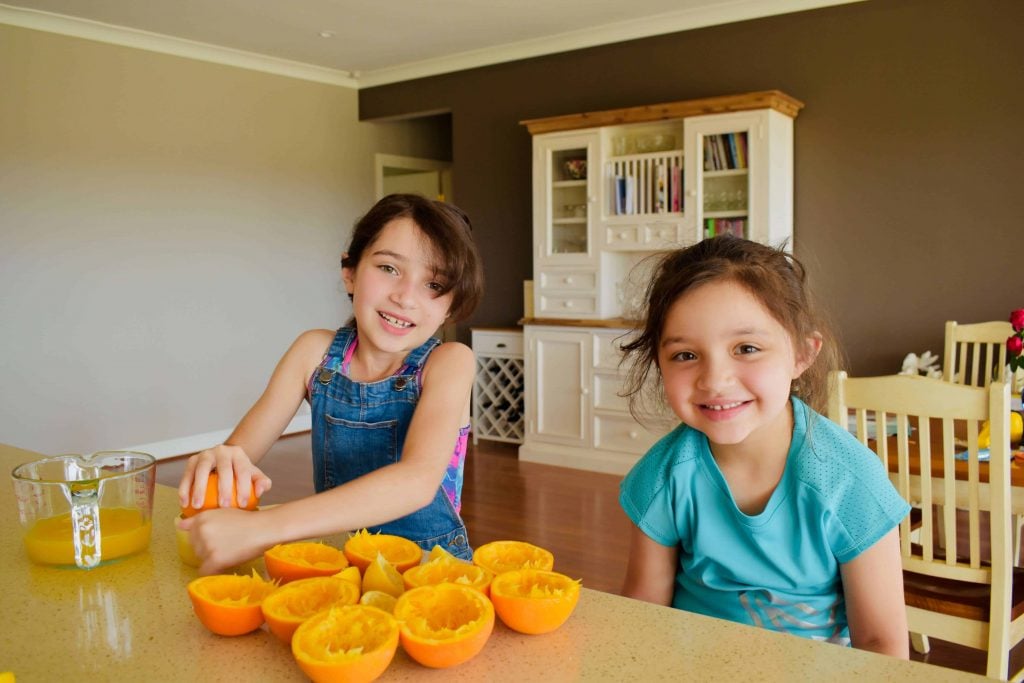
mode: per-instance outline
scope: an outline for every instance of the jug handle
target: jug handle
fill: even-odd
[[[101,542],[98,498],[99,481],[94,480],[69,483],[70,493],[72,533],[74,547],[75,563],[78,567],[89,569],[98,565],[101,558]]]

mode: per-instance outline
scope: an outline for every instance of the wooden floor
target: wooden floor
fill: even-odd
[[[582,580],[584,586],[616,594],[621,588],[627,561],[630,523],[618,505],[618,487],[621,477],[518,461],[516,445],[482,441],[475,447],[470,443],[465,475],[462,512],[474,547],[493,540],[525,540],[550,550],[555,556],[555,570]],[[274,485],[261,501],[266,504],[285,502],[313,493],[309,434],[280,438],[261,464]],[[933,639],[931,652],[924,656],[911,653],[913,659],[983,675],[985,668],[984,653]],[[158,482],[176,486],[184,468],[184,460],[162,461],[157,467]],[[1016,648],[1011,663],[1011,672],[1024,665],[1024,648]]]

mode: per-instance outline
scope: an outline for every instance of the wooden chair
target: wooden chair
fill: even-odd
[[[1012,326],[1007,321],[995,321],[970,324],[960,324],[955,321],[946,321],[945,326],[945,346],[943,360],[943,377],[944,381],[975,386],[985,386],[994,379],[1004,380],[1007,366],[1006,339],[1013,334]]]
[[[974,386],[985,386],[994,379],[1004,380],[1008,371],[1006,341],[1014,332],[1009,321],[993,321],[970,324],[960,324],[955,321],[946,321],[945,326],[945,338],[943,362],[943,377],[945,381]],[[1020,563],[1021,547],[1024,534],[1024,516],[1014,516],[1014,539],[1013,550],[1015,563]],[[1024,386],[1024,368],[1013,375],[1012,394],[1019,396]]]
[[[1013,527],[1011,521],[1009,430],[1009,383],[993,382],[986,387],[970,387],[933,379],[903,376],[850,378],[843,372],[832,374],[828,416],[846,428],[851,410],[856,416],[855,436],[880,456],[903,498],[923,511],[921,532],[912,539],[910,517],[900,522],[900,537],[909,632],[926,636],[913,642],[917,650],[927,652],[927,635],[987,651],[987,676],[1006,680],[1010,648],[1024,638],[1024,570],[1015,569],[1012,555]],[[981,421],[991,421],[992,445],[988,464],[979,462],[977,440]],[[945,530],[946,548],[936,545],[937,525]],[[968,452],[958,477],[956,453]],[[885,437],[886,426],[894,420],[896,435]],[[880,439],[868,431],[873,418]],[[988,512],[988,525],[984,525],[983,512]],[[1014,573],[1022,573],[1015,585]],[[987,469],[988,481],[980,474]]]

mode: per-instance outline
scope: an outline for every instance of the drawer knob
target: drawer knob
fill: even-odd
[[[626,231],[622,231],[618,233],[618,239],[622,240],[626,239],[628,235]]]
[[[574,304],[575,303],[571,300],[567,300],[564,304],[566,308],[573,308]]]
[[[502,348],[500,349],[506,348],[506,344],[504,342],[500,342],[496,344],[497,349],[498,348]]]
[[[628,433],[629,438],[634,440],[638,438],[639,436],[638,432],[634,430],[630,430]]]
[[[563,280],[565,284],[573,284],[573,278],[570,276],[566,276]]]

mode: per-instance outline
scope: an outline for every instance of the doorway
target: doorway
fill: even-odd
[[[452,196],[451,163],[442,161],[377,153],[375,157],[375,200],[394,193],[419,194],[426,197],[443,201],[450,201]],[[453,341],[457,339],[456,324],[448,322],[439,329],[438,334],[442,341]]]
[[[452,197],[451,162],[384,154],[375,154],[375,199],[379,199],[388,194],[397,193],[411,193],[445,201],[450,201]]]

